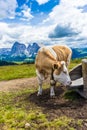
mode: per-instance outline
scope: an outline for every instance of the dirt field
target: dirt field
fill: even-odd
[[[37,85],[37,79],[35,78],[24,78],[20,79],[17,79],[5,81],[0,81],[0,91],[6,92],[9,91],[16,91],[22,89],[24,89],[30,87],[30,88],[38,86]]]
[[[65,116],[70,117],[76,119],[81,119],[83,120],[83,124],[82,127],[75,126],[73,127],[77,129],[75,130],[87,130],[87,100],[82,99],[79,95],[76,94],[76,99],[71,101],[72,100],[68,100],[64,98],[64,96],[65,88],[64,88],[61,86],[57,87],[55,89],[56,95],[54,99],[50,98],[49,91],[49,89],[45,89],[42,96],[38,97],[37,96],[36,92],[30,95],[29,96],[28,100],[33,102],[34,103],[38,106],[42,108],[44,113],[48,113],[49,115],[48,119],[51,120],[55,119],[61,116]],[[0,84],[0,91],[6,92],[9,91],[15,91],[20,90],[26,88],[30,88],[35,87],[36,89],[37,85],[37,79],[35,78],[25,78],[23,79],[18,79],[7,81],[1,81]]]

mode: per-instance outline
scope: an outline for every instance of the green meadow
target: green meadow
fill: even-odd
[[[36,76],[35,69],[35,65],[33,64],[23,64],[25,65],[20,64],[19,65],[15,65],[3,66],[0,67],[0,80],[8,80],[22,78],[26,78],[35,77]],[[75,66],[81,62],[81,59],[74,59],[76,60],[72,60],[70,66],[69,65],[69,70],[73,68]]]
[[[62,115],[53,119],[50,120],[50,117],[49,112],[45,113],[44,107],[38,105],[30,100],[29,99],[30,95],[36,94],[37,90],[37,88],[28,88],[24,90],[20,90],[16,92],[0,92],[0,130],[64,130],[76,130],[75,126],[76,127],[77,126],[80,128],[82,126],[82,122],[84,122],[80,119],[76,119],[69,117],[65,116],[67,115]],[[36,76],[35,71],[35,65],[33,64],[28,65],[24,64],[26,65],[22,65],[6,66],[0,67],[0,80],[8,80],[20,78],[27,78],[34,77]],[[72,68],[81,62],[81,60],[79,60],[75,59],[77,60],[72,60],[70,65],[69,68],[70,69]],[[46,89],[46,86],[43,87]],[[39,100],[38,97],[37,100]],[[26,125],[28,124],[29,126]],[[48,86],[47,87],[48,89]]]
[[[34,64],[25,64],[23,65],[16,65],[2,66],[0,68],[0,80],[8,80],[22,78],[29,78],[35,76],[36,76],[35,69],[35,68]]]

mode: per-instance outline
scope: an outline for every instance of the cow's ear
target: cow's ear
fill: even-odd
[[[61,61],[61,65],[65,65],[66,64],[65,61]]]

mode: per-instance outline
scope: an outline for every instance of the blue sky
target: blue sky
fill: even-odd
[[[87,26],[87,0],[0,0],[0,48],[5,47],[11,47],[15,41],[17,41],[23,43],[27,45],[30,43],[34,42],[41,43],[45,45],[61,44],[65,44],[71,47],[80,47],[87,46],[87,32],[86,34]]]

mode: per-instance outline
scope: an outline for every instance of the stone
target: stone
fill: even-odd
[[[25,129],[27,129],[31,127],[30,123],[26,123],[25,125]]]

